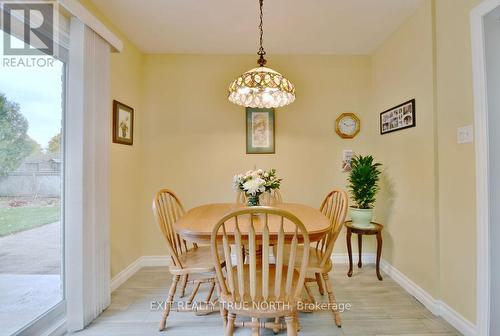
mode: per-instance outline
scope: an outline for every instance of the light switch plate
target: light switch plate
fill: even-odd
[[[457,142],[458,144],[462,144],[473,143],[473,126],[471,125],[467,125],[469,126],[459,127],[457,130]]]

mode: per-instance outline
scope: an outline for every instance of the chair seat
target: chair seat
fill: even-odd
[[[213,260],[211,252],[211,248],[208,246],[198,246],[197,248],[193,248],[183,253],[178,256],[179,260],[182,264],[182,268],[176,266],[172,264],[170,267],[170,272],[173,274],[200,273],[212,273],[216,271],[213,265]]]
[[[237,271],[237,266],[232,267],[235,280],[236,301],[229,295],[222,295],[221,302],[228,311],[239,315],[250,316],[254,316],[256,311],[262,318],[278,317],[288,315],[295,311],[298,298],[290,301],[280,298],[276,299],[274,292],[275,285],[276,265],[272,264],[269,265],[269,279],[268,283],[262,284],[262,270],[257,267],[256,274],[257,283],[256,284],[256,299],[252,300],[250,294],[249,265],[245,263],[244,268],[244,291],[243,300],[239,296],[239,283]],[[282,296],[285,292],[288,267],[284,264],[282,271],[282,275],[280,284]],[[294,269],[292,276],[292,288],[294,288],[299,279],[299,273]],[[268,298],[266,301],[262,296],[262,285],[268,288]]]
[[[321,273],[328,273],[332,268],[332,263],[330,258],[328,256],[327,260],[323,266],[321,266],[321,262],[326,254],[319,250],[314,247],[309,247],[309,259],[307,268],[308,272]],[[300,265],[304,249],[304,245],[300,245],[297,249],[295,261],[296,266]],[[284,255],[284,260],[287,261],[289,260],[290,250],[286,248]]]

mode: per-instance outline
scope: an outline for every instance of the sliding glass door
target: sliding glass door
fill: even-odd
[[[52,310],[64,301],[63,236],[64,225],[63,220],[64,203],[63,190],[64,145],[63,126],[65,103],[64,97],[66,77],[64,60],[48,56],[6,56],[0,42],[0,55],[3,59],[0,65],[0,336],[12,335],[21,332]],[[12,36],[8,36],[12,45],[24,43]],[[3,42],[4,32],[0,31]]]

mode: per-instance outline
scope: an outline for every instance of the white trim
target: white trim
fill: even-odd
[[[403,288],[410,294],[416,298],[420,302],[435,315],[439,315],[439,310],[436,304],[436,300],[430,294],[415,283],[409,278],[385,260],[381,260],[381,270],[384,272]]]
[[[439,309],[439,315],[459,331],[465,336],[474,336],[479,335],[476,330],[476,326],[474,325],[445,303],[439,300],[436,303]]]
[[[440,316],[461,333],[466,336],[480,336],[476,332],[476,327],[469,321],[442,301],[441,300],[437,300],[425,290],[419,286],[392,265],[385,260],[381,260],[381,270],[385,273],[417,300],[436,316]]]
[[[168,266],[170,262],[170,256],[142,256],[137,259],[111,279],[111,292],[115,291],[119,287],[143,267],[153,267]]]
[[[76,0],[59,0],[60,5],[66,9],[70,14],[76,17],[95,32],[102,37],[105,41],[111,45],[112,51],[117,52],[121,52],[123,49],[123,42],[110,30],[99,20],[89,11],[81,4]]]
[[[123,270],[113,277],[111,281],[111,291],[114,291],[125,282],[139,270],[144,267],[155,267],[168,266],[171,260],[169,256],[142,256],[133,262]],[[332,260],[334,264],[348,264],[348,254],[344,253],[334,253],[332,256]],[[375,264],[376,255],[373,253],[362,253],[362,260],[363,264]],[[357,256],[353,256],[353,262],[357,264]]]
[[[167,266],[170,264],[171,260],[169,256],[142,256],[137,259],[111,279],[111,283],[110,287],[112,292],[114,291],[131,277],[143,267],[158,267]],[[336,253],[332,255],[332,260],[334,264],[348,264],[348,254],[344,253]],[[375,264],[376,255],[373,253],[362,253],[362,260],[363,264]],[[357,265],[357,255],[355,258],[353,255],[354,260],[352,261]]]
[[[331,258],[334,264],[348,264],[349,261],[347,253],[333,253],[333,254]],[[376,260],[376,254],[374,253],[362,253],[362,263],[365,264],[374,264]],[[353,267],[357,265],[358,255],[354,253],[353,254]]]
[[[131,277],[143,267],[156,267],[167,266],[170,264],[171,260],[169,256],[142,256],[137,259],[124,269],[112,278],[110,287],[112,292],[114,291]],[[334,253],[332,256],[332,260],[334,264],[348,264],[348,254],[344,253]],[[374,253],[362,253],[362,260],[363,264],[374,264],[376,257]],[[353,256],[354,260],[352,261],[357,265],[357,256]]]
[[[483,17],[492,11],[497,7],[500,6],[500,0],[483,0],[482,2],[472,9],[471,14],[471,18],[476,17]]]
[[[144,256],[142,257],[141,258],[141,263],[142,267],[158,267],[167,266],[171,264],[171,260],[170,256]]]
[[[484,336],[476,332],[476,327],[469,321],[443,302],[435,298],[384,259],[382,259],[380,266],[382,271],[421,303],[436,316],[440,316],[465,336]],[[119,273],[111,280],[111,291],[115,290],[124,283],[143,267],[151,267],[166,266],[170,264],[170,256],[143,256],[140,257]],[[331,258],[335,264],[348,264],[348,254],[344,253],[334,253]],[[365,264],[371,264],[375,263],[376,257],[375,253],[362,253],[362,262]],[[356,259],[353,254],[353,259],[358,260]]]
[[[116,289],[124,283],[132,276],[142,268],[141,261],[143,257],[140,257],[129,265],[115,276],[111,279],[110,286],[111,292],[115,291]]]
[[[488,110],[486,72],[484,26],[483,17],[500,5],[500,0],[484,0],[470,12],[471,30],[471,40],[473,75],[474,109],[475,130],[476,178],[476,191],[477,269],[477,336],[489,335],[490,319],[490,271],[489,238],[489,154]]]
[[[133,262],[120,272],[111,279],[111,283],[110,287],[112,292],[114,291],[131,277],[143,267],[158,267],[167,266],[170,264],[171,260],[169,256],[165,255],[166,256],[144,256],[140,257]],[[348,253],[334,253],[332,256],[332,260],[334,264],[348,264]],[[363,264],[375,264],[375,257],[376,257],[374,253],[362,253],[362,260]],[[352,261],[357,265],[357,256],[353,256],[354,260]]]

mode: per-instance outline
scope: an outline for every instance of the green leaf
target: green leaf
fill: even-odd
[[[375,202],[377,193],[379,189],[379,185],[378,184],[381,172],[379,168],[382,164],[378,163],[374,163],[374,158],[370,155],[366,156],[356,156],[352,159],[351,166],[351,171],[348,180],[348,188],[351,194],[351,197],[359,209],[367,209],[372,208]]]

